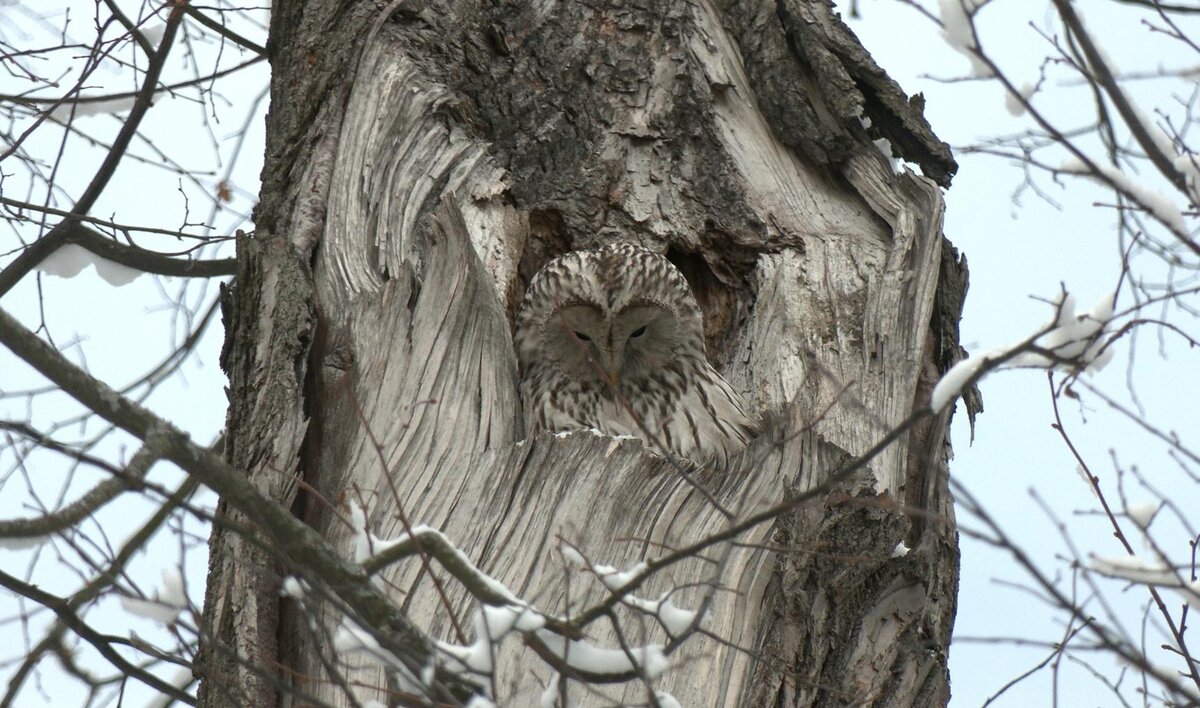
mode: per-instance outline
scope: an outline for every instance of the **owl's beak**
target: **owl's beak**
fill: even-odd
[[[621,357],[616,355],[611,351],[602,347],[598,349],[599,359],[598,363],[607,382],[612,386],[616,386],[619,380],[621,371]]]

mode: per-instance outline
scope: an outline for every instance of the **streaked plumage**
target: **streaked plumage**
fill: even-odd
[[[620,243],[593,250],[570,252],[550,262],[533,278],[517,317],[515,341],[521,369],[521,389],[527,433],[594,427],[611,435],[632,435],[643,440],[655,451],[722,467],[759,431],[740,397],[706,360],[701,311],[683,275],[665,257],[630,243]]]

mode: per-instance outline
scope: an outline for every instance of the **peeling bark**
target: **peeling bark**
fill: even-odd
[[[705,312],[710,357],[770,424],[734,474],[698,476],[708,493],[744,514],[814,487],[925,403],[936,376],[958,358],[957,325],[966,271],[943,244],[941,192],[955,168],[950,152],[824,2],[695,3],[401,3],[353,8],[315,0],[277,8],[272,31],[273,96],[259,232],[239,253],[238,286],[229,306],[230,459],[349,555],[352,534],[326,500],[365,500],[376,536],[401,534],[400,507],[411,521],[441,528],[476,564],[545,611],[568,614],[605,596],[592,579],[567,570],[557,549],[565,539],[594,561],[624,567],[723,529],[728,522],[666,462],[626,443],[582,435],[523,439],[509,324],[529,275],[557,253],[617,239],[635,239],[667,253],[688,277]],[[936,705],[949,699],[946,659],[957,580],[957,542],[947,482],[947,419],[926,419],[834,492],[740,538],[718,578],[705,558],[681,563],[638,593],[649,598],[681,585],[675,604],[696,607],[707,581],[721,583],[706,629],[729,643],[693,636],[657,685],[688,705]],[[306,617],[278,606],[274,561],[227,532],[215,536],[206,616],[221,643],[262,652],[262,663],[290,667],[281,679],[337,705],[349,705],[320,656],[330,654],[329,633],[309,631]],[[387,578],[410,617],[440,639],[457,641],[445,606],[415,559],[390,568]],[[501,659],[495,688],[506,705],[536,701],[549,671],[516,643]],[[290,699],[210,650],[205,686],[229,682],[260,706]],[[870,140],[881,134],[930,178],[895,173]],[[609,702],[645,702],[647,688],[638,681],[603,688]],[[631,643],[663,642],[662,632],[622,613]],[[358,686],[387,686],[381,671],[350,667],[344,678]],[[451,610],[467,628],[473,603],[449,580]],[[610,625],[588,637],[598,644],[618,646]],[[336,50],[314,39],[314,32],[348,40]],[[339,617],[331,609],[317,620],[327,631]],[[573,689],[582,706],[605,703]],[[361,700],[385,693],[356,688]],[[901,539],[912,551],[892,557]]]

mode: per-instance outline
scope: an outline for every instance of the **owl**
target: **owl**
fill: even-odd
[[[527,432],[594,428],[608,434],[636,436],[658,453],[721,468],[758,432],[758,425],[747,413],[745,402],[706,360],[702,313],[683,274],[663,256],[634,244],[618,243],[593,250],[570,252],[548,263],[532,279],[516,319],[515,341],[521,372],[520,388]]]

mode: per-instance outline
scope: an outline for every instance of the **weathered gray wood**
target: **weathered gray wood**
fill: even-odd
[[[346,100],[331,100],[315,154],[329,175],[312,194],[320,208],[274,206],[320,217],[321,232],[295,249],[314,253],[311,294],[315,328],[303,395],[309,423],[303,460],[282,460],[326,498],[366,501],[373,533],[386,539],[404,532],[400,516],[441,529],[482,568],[545,611],[570,614],[606,595],[593,578],[563,563],[559,544],[568,540],[594,561],[624,568],[723,529],[728,521],[669,464],[628,443],[581,434],[523,440],[509,323],[527,276],[555,252],[630,237],[669,250],[689,276],[705,310],[711,357],[772,425],[733,474],[701,474],[704,487],[742,515],[816,486],[847,458],[862,454],[924,401],[929,384],[957,345],[950,331],[961,294],[938,292],[946,273],[938,187],[910,173],[895,175],[847,105],[857,105],[941,181],[954,169],[948,152],[823,3],[720,4],[706,1],[648,6],[531,3],[484,9],[469,1],[400,9],[388,23],[343,17],[335,26],[357,23],[363,54],[345,70]],[[949,696],[945,662],[957,569],[952,507],[945,486],[945,419],[918,426],[831,495],[742,536],[718,578],[712,561],[722,550],[674,566],[637,594],[651,599],[677,586],[676,605],[695,608],[713,581],[719,585],[706,629],[728,643],[693,636],[658,685],[688,705],[932,704]],[[338,705],[348,704],[319,659],[330,643],[299,614],[284,614],[282,653],[306,690]],[[443,640],[455,641],[448,611],[416,559],[396,565],[386,577],[411,616]],[[510,640],[496,684],[503,705],[534,703],[549,672],[529,650]],[[298,510],[333,543],[350,553],[352,532],[326,505],[303,493]],[[588,694],[572,690],[583,705],[648,701],[637,681]],[[663,642],[662,630],[621,609],[629,642]],[[469,634],[472,602],[446,573],[435,569],[450,591],[452,610]],[[346,669],[345,677],[364,686],[386,686],[382,671]],[[773,86],[803,98],[804,110],[788,119]],[[608,621],[600,620],[589,639],[616,648]],[[901,559],[891,553],[902,539],[914,550]],[[786,38],[804,35],[804,57]],[[339,617],[332,610],[319,621],[328,629]]]

